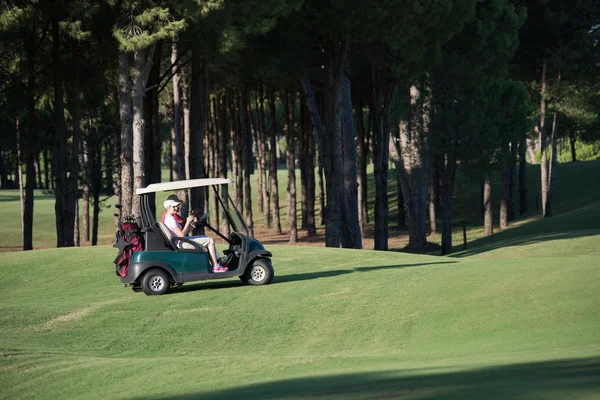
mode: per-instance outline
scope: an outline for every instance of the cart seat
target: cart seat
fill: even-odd
[[[176,237],[168,227],[161,222],[156,222],[162,232],[166,242],[169,247],[172,247],[171,242],[172,238]],[[178,248],[188,250],[193,250],[198,248],[193,245],[184,241],[178,241]],[[207,249],[199,243],[194,242],[203,252],[207,252]]]

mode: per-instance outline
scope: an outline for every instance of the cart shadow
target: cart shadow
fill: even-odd
[[[283,275],[279,276],[276,274],[271,284],[277,284],[335,277],[355,273],[360,273],[373,272],[381,270],[397,270],[405,268],[429,266],[433,265],[450,264],[458,263],[458,261],[444,261],[438,262],[390,265],[382,266],[370,266],[356,267],[349,269],[342,269],[326,271],[310,272],[295,274]],[[240,281],[234,281],[229,280],[218,282],[203,282],[192,284],[188,284],[171,289],[167,294],[172,294],[203,290],[226,289],[243,287],[247,285]]]

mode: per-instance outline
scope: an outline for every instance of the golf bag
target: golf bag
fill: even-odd
[[[132,255],[136,252],[143,250],[143,239],[138,224],[134,222],[118,223],[117,242],[112,246],[120,250],[114,261],[115,265],[115,274],[126,278]]]

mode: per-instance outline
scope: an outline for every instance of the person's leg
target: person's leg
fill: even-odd
[[[189,239],[198,243],[202,245],[208,249],[213,265],[213,267],[216,267],[218,263],[218,260],[220,257],[219,253],[217,252],[214,240],[207,236],[201,235],[199,236],[195,236],[189,237]]]

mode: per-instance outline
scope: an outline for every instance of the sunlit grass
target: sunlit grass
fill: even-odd
[[[244,286],[236,279],[185,285],[164,296],[149,297],[122,287],[113,272],[114,249],[109,246],[2,253],[0,257],[4,279],[3,300],[0,306],[0,398],[80,398],[85,387],[85,398],[198,398],[337,399],[406,397],[487,398],[533,397],[554,398],[593,398],[595,377],[600,371],[600,320],[598,316],[600,279],[596,253],[587,254],[581,251],[600,236],[563,238],[562,254],[542,258],[535,248],[543,243],[522,244],[533,251],[533,257],[514,258],[510,248],[492,250],[486,259],[446,258],[398,253],[271,245],[276,275],[272,285],[261,287]]]

